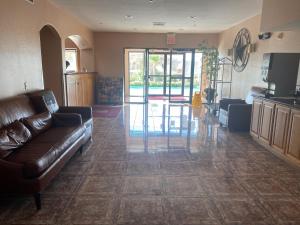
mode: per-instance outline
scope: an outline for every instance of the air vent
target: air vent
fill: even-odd
[[[24,0],[33,5],[34,4],[34,0]]]
[[[153,22],[153,26],[165,26],[166,23],[164,22]]]

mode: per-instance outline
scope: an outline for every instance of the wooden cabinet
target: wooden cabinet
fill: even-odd
[[[275,101],[258,98],[254,100],[252,109],[250,134],[261,144],[268,149],[276,154],[278,154],[285,159],[289,159],[300,164],[300,110],[292,105],[285,104]]]
[[[271,102],[263,101],[262,105],[262,109],[260,119],[260,127],[259,138],[263,141],[269,144],[270,144],[272,135],[273,116],[274,112],[274,108],[275,104]]]
[[[258,137],[259,135],[260,117],[261,114],[262,100],[256,99],[253,102],[252,109],[251,124],[250,129],[250,133],[254,136]]]
[[[287,154],[299,160],[300,160],[300,110],[293,110],[295,109],[291,110],[291,111],[289,131],[288,146]]]
[[[95,92],[94,83],[94,75],[92,74],[74,74],[70,75],[66,75],[66,79],[67,93],[68,106],[92,106],[94,103],[94,90]]]
[[[271,146],[275,149],[279,150],[281,153],[285,153],[288,135],[289,122],[290,116],[290,111],[291,111],[289,107],[280,105],[276,105],[275,109],[274,118],[273,130]]]

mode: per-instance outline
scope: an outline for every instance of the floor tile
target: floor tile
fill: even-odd
[[[191,163],[187,161],[183,162],[161,162],[161,168],[162,174],[167,175],[175,175],[179,176],[184,175],[191,175],[196,174],[196,171],[193,171],[192,166],[191,168]]]
[[[109,198],[105,198],[93,196],[76,196],[71,202],[65,211],[61,215],[57,223],[68,224],[113,224],[113,217],[114,209],[113,200]]]
[[[160,176],[153,176],[147,177],[141,176],[143,177],[137,176],[127,176],[126,178],[125,176],[125,181],[124,194],[129,195],[156,195],[158,196],[163,194],[162,179]]]
[[[263,202],[269,211],[273,216],[279,225],[280,224],[300,224],[300,198],[288,198],[281,197],[277,198],[264,198]]]
[[[248,189],[254,191],[258,194],[264,196],[273,195],[277,196],[276,195],[282,196],[283,195],[291,195],[291,193],[284,188],[278,181],[273,178],[249,178],[247,179],[242,179],[242,181]]]
[[[169,224],[176,225],[187,225],[214,224],[218,224],[219,220],[216,210],[208,198],[168,198],[164,201],[166,210],[168,221],[169,219]]]
[[[182,196],[195,197],[199,197],[205,195],[207,194],[204,190],[203,186],[203,182],[200,182],[199,178],[195,176],[188,177],[184,176],[185,177],[170,176],[168,176],[164,178],[164,184],[167,196]]]
[[[112,176],[121,175],[125,174],[126,170],[126,162],[122,161],[102,161],[100,162],[95,162],[94,166],[88,171],[88,174],[92,174],[94,175],[96,174],[102,176]]]
[[[71,198],[67,196],[62,197],[52,196],[47,197],[42,195],[42,209],[37,212],[33,198],[25,198],[13,207],[11,209],[10,214],[6,215],[5,221],[9,224],[55,224],[59,215],[67,206]]]
[[[163,225],[167,224],[165,220],[162,202],[162,198],[146,198],[130,197],[126,197],[121,199],[120,212],[117,220],[117,224],[135,225],[139,224],[140,225]]]
[[[223,220],[226,224],[263,224],[269,221],[269,223],[273,219],[268,215],[267,214],[261,206],[253,200],[249,198],[245,197],[236,198],[230,197],[223,198],[217,197],[214,201],[222,216]]]
[[[123,183],[124,183],[123,178],[115,176],[111,177],[103,177],[96,175],[92,176],[87,176],[86,178],[79,189],[79,194],[88,194],[102,196],[112,196],[117,194],[121,192],[122,191]]]
[[[216,196],[220,195],[223,196],[247,196],[248,194],[246,189],[242,186],[240,181],[235,178],[206,178],[203,180],[206,187],[207,192],[211,195]]]
[[[76,175],[60,174],[62,175],[58,175],[46,189],[44,192],[46,194],[66,195],[70,194],[74,194],[74,193],[78,188],[83,178],[83,176]]]
[[[157,175],[160,173],[159,164],[155,161],[145,161],[143,162],[138,160],[138,161],[133,160],[127,162],[127,169],[126,174],[129,175],[139,175],[143,176],[152,175]]]

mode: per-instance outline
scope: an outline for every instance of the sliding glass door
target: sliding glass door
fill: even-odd
[[[125,102],[143,103],[148,102],[148,99],[167,100],[171,102],[186,103],[190,103],[192,99],[193,91],[198,90],[194,88],[194,74],[196,71],[196,78],[197,76],[197,70],[195,71],[195,57],[201,61],[201,55],[195,55],[195,49],[190,49],[126,49],[125,52],[125,86],[124,90],[125,94]],[[198,80],[196,83],[197,88],[199,87]]]
[[[169,76],[169,102],[185,102],[189,103],[192,99],[194,70],[194,54],[195,54],[194,50],[184,49],[176,49],[171,51],[169,58],[170,63],[169,64],[169,68],[168,72]]]
[[[147,54],[145,49],[125,49],[125,75],[124,84],[125,102],[132,103],[143,103],[147,102],[147,78],[146,74],[147,70],[146,54]]]

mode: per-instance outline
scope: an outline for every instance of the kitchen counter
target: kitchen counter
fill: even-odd
[[[97,72],[75,72],[73,73],[65,73],[65,75],[79,75],[90,74],[94,74]]]
[[[283,105],[287,106],[291,108],[298,109],[300,109],[300,102],[298,99],[296,104],[294,104],[294,98],[288,97],[274,97],[270,98],[260,97],[256,97],[257,99],[261,99],[267,101],[272,102]]]

